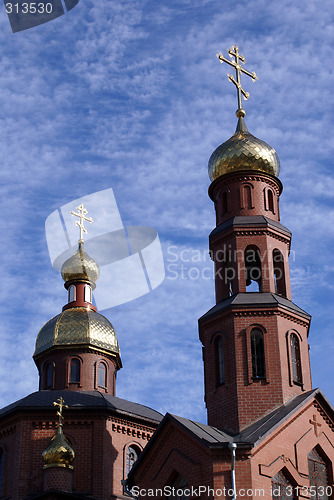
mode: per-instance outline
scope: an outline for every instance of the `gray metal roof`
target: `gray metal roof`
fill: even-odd
[[[247,306],[253,308],[266,308],[272,306],[280,306],[291,311],[296,312],[308,319],[312,317],[292,302],[284,297],[271,293],[247,292],[245,293],[241,293],[231,296],[217,304],[201,317],[198,322],[201,322],[217,314],[225,309],[232,308],[243,307]]]
[[[172,415],[170,417],[183,426],[203,442],[206,446],[223,445],[227,445],[230,441],[242,445],[249,445],[253,446],[271,432],[283,422],[308,401],[318,395],[323,399],[331,412],[334,412],[333,408],[323,395],[319,389],[314,389],[294,398],[286,404],[281,406],[272,412],[248,427],[236,435],[232,435],[225,432],[214,427],[192,421],[188,419]]]
[[[198,438],[207,444],[214,444],[226,442],[227,443],[233,441],[233,437],[225,432],[214,427],[210,426],[200,423],[181,417],[175,415],[167,414],[173,419],[185,427],[193,434]]]
[[[33,393],[7,406],[0,410],[0,418],[5,415],[18,410],[33,410],[37,411],[44,410],[53,410],[53,401],[54,403],[61,395],[71,410],[90,410],[103,409],[133,417],[148,420],[158,424],[162,419],[162,415],[158,412],[146,406],[96,391],[42,390]]]
[[[235,442],[255,444],[261,439],[265,437],[268,433],[272,432],[275,427],[281,425],[283,421],[290,417],[290,415],[296,411],[307,401],[311,399],[318,394],[322,394],[319,389],[314,389],[294,398],[286,404],[281,406],[253,424],[244,429],[241,433],[234,437]]]
[[[171,422],[183,428],[198,440],[206,447],[227,447],[229,443],[233,442],[242,447],[253,447],[255,445],[278,427],[294,413],[300,409],[305,403],[316,397],[321,399],[327,410],[334,420],[334,409],[319,389],[315,389],[294,398],[286,404],[281,406],[266,416],[249,426],[240,433],[236,435],[232,435],[217,428],[167,413],[159,425],[148,444],[144,449],[139,458],[131,470],[128,477],[128,485],[133,485],[134,478],[137,471],[140,467],[150,449],[156,440],[158,440],[162,430],[169,422]]]
[[[278,222],[271,219],[265,216],[257,215],[259,216],[238,216],[232,217],[225,222],[219,225],[211,232],[209,237],[211,238],[232,227],[240,227],[251,226],[261,228],[272,227],[289,236],[291,235],[291,233],[288,228],[287,228]]]

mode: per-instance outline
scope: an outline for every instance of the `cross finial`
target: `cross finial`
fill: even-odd
[[[83,237],[83,233],[87,234],[87,230],[84,226],[84,221],[89,221],[87,222],[93,223],[93,219],[90,217],[85,217],[88,212],[88,211],[84,206],[83,204],[82,204],[75,208],[78,210],[78,213],[71,211],[71,215],[79,217],[80,220],[76,222],[76,224],[80,229],[80,235],[79,244],[84,242]]]
[[[53,402],[53,405],[59,407],[59,409],[57,412],[58,418],[59,416],[58,427],[61,426],[64,419],[63,414],[62,416],[63,410],[64,408],[68,408],[63,399],[62,396],[55,402]]]
[[[238,117],[245,116],[245,111],[242,107],[242,102],[241,95],[243,95],[245,100],[247,100],[250,94],[244,90],[241,85],[241,72],[251,77],[253,81],[257,80],[258,78],[255,72],[250,72],[244,69],[241,65],[247,63],[243,55],[239,54],[239,49],[237,45],[235,45],[228,50],[229,55],[231,59],[234,58],[234,61],[228,59],[224,57],[222,53],[216,54],[219,59],[221,63],[225,62],[235,68],[236,74],[236,78],[229,74],[228,75],[228,79],[235,85],[237,89],[238,105],[238,109],[236,113]]]

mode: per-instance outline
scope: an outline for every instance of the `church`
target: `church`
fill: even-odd
[[[214,499],[227,498],[304,499],[333,500],[334,428],[334,410],[319,389],[312,389],[308,339],[311,316],[292,302],[289,269],[291,233],[280,221],[279,198],[283,188],[279,178],[279,159],[274,149],[248,131],[241,99],[249,95],[241,86],[241,74],[258,78],[243,67],[244,60],[235,45],[229,52],[230,60],[219,54],[219,60],[235,68],[236,77],[229,75],[229,80],[236,86],[238,99],[236,132],[212,153],[209,162],[209,195],[215,207],[216,225],[209,237],[210,254],[214,263],[216,304],[199,319],[199,334],[203,352],[205,397],[207,425],[168,413],[164,416],[150,408],[116,397],[116,375],[122,365],[116,333],[110,322],[93,306],[92,293],[99,278],[99,265],[85,252],[83,236],[87,210],[81,204],[73,214],[79,218],[80,236],[77,251],[63,264],[61,272],[68,297],[62,311],[44,325],[38,334],[33,357],[39,372],[39,390],[0,410],[0,498],[17,500],[74,498],[95,500],[135,498]]]

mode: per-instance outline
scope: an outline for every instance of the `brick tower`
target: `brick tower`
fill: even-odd
[[[210,251],[215,267],[215,281],[216,305],[199,320],[200,336],[203,346],[205,381],[205,398],[208,415],[208,424],[231,432],[236,433],[298,395],[311,389],[311,380],[307,337],[311,317],[292,302],[291,297],[288,256],[290,251],[291,232],[280,223],[279,208],[279,198],[283,186],[277,177],[279,173],[279,159],[274,149],[248,132],[244,119],[245,112],[241,104],[241,93],[245,94],[240,84],[241,70],[255,79],[256,75],[240,68],[240,57],[237,50],[229,53],[235,57],[235,64],[219,55],[220,60],[236,66],[237,80],[230,78],[237,86],[239,107],[236,113],[238,120],[235,134],[214,151],[209,161],[209,175],[212,182],[209,189],[209,195],[215,205],[216,217],[216,228],[210,233]]]
[[[276,500],[315,498],[319,500],[333,500],[334,440],[334,410],[319,389],[312,390],[307,339],[311,317],[291,301],[288,262],[291,234],[279,221],[279,198],[283,187],[278,179],[279,161],[274,149],[249,133],[244,121],[245,113],[241,105],[241,94],[247,95],[240,84],[240,73],[245,73],[255,79],[257,75],[244,70],[241,65],[244,61],[235,45],[228,53],[236,60],[230,61],[219,54],[220,60],[231,64],[236,70],[236,77],[228,76],[238,89],[237,129],[234,135],[215,150],[209,161],[209,172],[212,183],[208,193],[215,204],[216,226],[210,236],[210,252],[215,265],[216,305],[199,319],[199,332],[203,347],[205,395],[209,425],[167,413],[128,476],[127,487],[142,499],[150,498],[149,491],[165,491],[167,498],[173,490],[173,498],[227,499],[246,498],[254,500],[261,498]]]

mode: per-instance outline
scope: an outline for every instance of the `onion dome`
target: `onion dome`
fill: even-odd
[[[73,449],[65,437],[62,428],[62,424],[58,424],[57,432],[56,432],[47,448],[43,451],[42,456],[45,464],[43,468],[45,469],[51,467],[64,467],[68,468],[73,469],[72,463],[75,457],[75,453]]]
[[[53,348],[63,349],[77,347],[88,347],[116,356],[117,360],[117,364],[121,367],[120,352],[118,341],[114,328],[107,318],[100,314],[84,307],[76,307],[63,310],[61,313],[50,320],[43,326],[37,336],[35,352],[33,356],[35,359],[50,349]]]
[[[211,155],[208,166],[209,176],[212,182],[223,175],[231,172],[248,170],[264,172],[277,177],[279,175],[280,165],[279,159],[275,149],[268,145],[268,144],[249,133],[243,118],[244,114],[244,110],[239,110],[239,119],[236,131],[232,137],[218,147]]]
[[[79,242],[78,249],[75,254],[65,261],[62,266],[61,271],[62,276],[65,282],[65,287],[68,288],[71,283],[76,282],[88,282],[94,286],[99,277],[100,272],[98,264],[85,252],[83,243]]]

